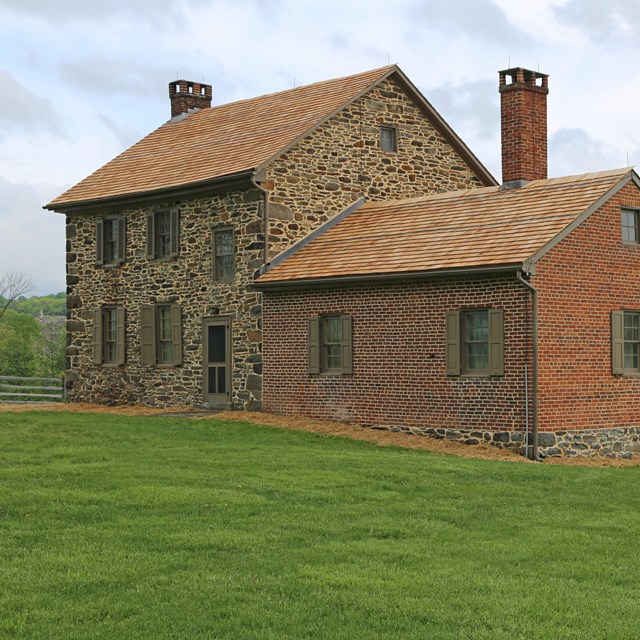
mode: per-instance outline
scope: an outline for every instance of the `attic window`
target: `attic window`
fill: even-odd
[[[621,219],[622,239],[623,243],[632,244],[640,244],[640,227],[639,223],[640,219],[640,211],[633,209],[622,209],[621,214]]]
[[[389,152],[397,153],[397,129],[394,127],[386,126],[382,126],[380,130],[380,147],[382,151]]]

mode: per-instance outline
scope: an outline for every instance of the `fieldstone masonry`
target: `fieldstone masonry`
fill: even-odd
[[[538,437],[538,450],[542,457],[552,457],[611,458],[632,459],[640,450],[640,426],[630,428],[596,429],[573,431],[539,432]],[[448,440],[470,445],[486,444],[500,448],[516,450],[523,455],[527,455],[527,434],[523,431],[481,431],[470,429],[427,428],[400,426],[381,426],[365,425],[373,428],[405,433],[409,435],[424,436]],[[529,432],[529,443],[532,443],[532,436]]]
[[[154,406],[203,405],[203,318],[216,316],[232,318],[232,407],[240,409],[260,409],[262,400],[262,295],[250,288],[256,273],[264,265],[265,251],[272,258],[363,195],[370,199],[396,198],[478,186],[482,183],[400,87],[388,79],[364,96],[350,104],[268,166],[262,189],[252,188],[188,199],[67,216],[68,369],[66,384],[68,401],[114,404],[134,403]],[[182,313],[183,364],[176,366],[151,366],[141,364],[140,305],[158,303],[180,304]],[[126,313],[126,363],[122,366],[92,364],[93,311],[104,305],[121,305]],[[180,256],[156,261],[146,257],[146,215],[168,205],[180,209]],[[111,266],[96,265],[96,221],[100,216],[118,214],[126,220],[126,256],[121,265]],[[236,279],[230,283],[212,282],[212,231],[217,225],[234,226]],[[379,141],[381,125],[396,127],[398,140],[397,152],[382,152]],[[264,230],[264,196],[268,197],[268,230]]]

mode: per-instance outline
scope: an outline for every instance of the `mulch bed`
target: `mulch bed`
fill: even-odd
[[[467,458],[475,458],[535,464],[513,451],[486,445],[469,445],[438,439],[383,430],[367,428],[352,424],[313,419],[301,416],[288,416],[254,412],[241,412],[237,411],[213,412],[185,407],[173,407],[169,409],[163,409],[135,406],[111,406],[74,403],[51,403],[47,404],[0,404],[0,412],[48,411],[98,413],[132,416],[187,417],[203,420],[212,419],[228,421],[244,421],[259,425],[298,430],[370,442],[382,446],[396,446],[405,448],[420,449]],[[544,464],[598,467],[640,466],[640,459],[632,460],[601,458],[592,459],[559,457],[547,459]]]

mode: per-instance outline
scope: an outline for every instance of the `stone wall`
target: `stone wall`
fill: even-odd
[[[348,106],[269,166],[270,191],[269,202],[269,256],[273,257],[363,196],[368,200],[395,199],[483,186],[463,160],[426,118],[418,107],[395,82],[388,78],[364,96]],[[380,129],[382,125],[397,127],[398,152],[385,152],[380,149]]]
[[[67,273],[69,301],[67,394],[70,401],[116,404],[130,403],[157,406],[186,405],[203,405],[202,321],[205,316],[231,316],[233,333],[233,407],[259,408],[261,398],[260,385],[247,383],[262,374],[260,294],[248,289],[256,271],[263,264],[262,193],[254,189],[184,201],[114,211],[127,219],[126,257],[121,266],[98,266],[95,262],[95,230],[97,215],[69,215],[67,222]],[[155,303],[176,303],[182,307],[183,365],[174,367],[141,365],[140,357],[140,305]],[[126,312],[126,364],[120,367],[93,365],[92,335],[94,310],[105,304],[123,305]],[[146,257],[146,214],[163,206],[178,206],[180,214],[180,255],[176,258],[151,260]],[[236,277],[233,283],[216,283],[212,281],[212,229],[219,225],[233,225],[236,239]]]
[[[249,287],[257,270],[264,264],[263,193],[253,189],[225,194],[88,214],[70,214],[67,227],[67,267],[69,304],[67,397],[71,401],[105,403],[137,403],[155,406],[202,405],[202,321],[215,313],[232,318],[233,346],[233,407],[255,409],[261,407],[262,369],[261,297]],[[276,255],[364,194],[368,198],[402,197],[481,185],[479,180],[398,86],[389,80],[344,109],[270,165],[265,188],[269,190],[269,254]],[[182,305],[183,365],[174,367],[147,367],[140,363],[140,305],[157,303],[176,303]],[[118,367],[93,365],[92,347],[93,311],[105,304],[123,305],[126,312],[126,365]],[[172,204],[180,208],[180,256],[164,260],[150,260],[146,257],[145,236],[147,213]],[[95,221],[98,216],[118,213],[127,219],[127,247],[125,260],[120,266],[98,266],[95,262]],[[233,283],[212,283],[211,244],[212,226],[234,225],[236,244],[236,276]],[[398,127],[398,152],[382,152],[379,146],[380,124]]]
[[[621,429],[595,429],[571,431],[542,432],[538,433],[538,451],[542,458],[552,457],[609,458],[632,459],[640,450],[640,426]],[[411,436],[424,436],[471,445],[483,444],[516,451],[524,456],[528,455],[526,442],[532,443],[532,434],[525,431],[489,431],[470,428],[461,429],[396,426],[362,425],[372,428],[404,433]]]

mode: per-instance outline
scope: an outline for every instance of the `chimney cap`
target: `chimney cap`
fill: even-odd
[[[181,79],[170,82],[168,86],[171,105],[171,114],[172,118],[186,114],[196,110],[208,108],[211,106],[212,98],[212,85],[208,84]]]
[[[501,92],[511,90],[515,88],[527,88],[533,90],[542,91],[548,94],[548,75],[540,72],[526,69],[522,67],[512,67],[512,68],[499,71],[499,89]]]

